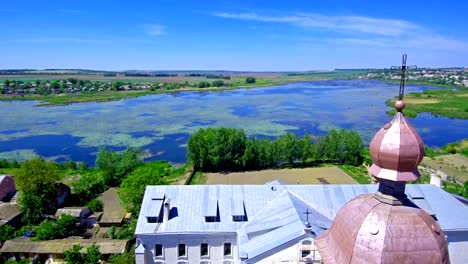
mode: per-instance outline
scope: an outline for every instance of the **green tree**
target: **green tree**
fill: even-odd
[[[85,204],[98,196],[108,188],[102,175],[102,172],[96,172],[88,172],[82,175],[79,180],[73,183],[73,190],[74,194],[77,198],[81,204]]]
[[[138,213],[144,194],[147,185],[160,185],[167,184],[165,178],[171,174],[171,165],[164,161],[159,161],[157,162],[151,162],[137,168],[125,178],[122,182],[118,191],[120,199],[126,208],[128,210],[135,213]]]
[[[70,249],[65,251],[64,253],[67,264],[81,264],[85,263],[86,257],[85,259],[85,254],[81,252],[81,251],[83,247],[80,245],[72,245],[74,246]]]
[[[204,81],[202,81],[198,83],[198,87],[201,88],[207,88],[211,86],[210,82]]]
[[[245,80],[246,83],[251,84],[256,82],[256,78],[254,77],[247,77]]]
[[[10,239],[14,238],[15,234],[15,232],[14,228],[9,225],[1,225],[0,228],[0,243]]]
[[[95,244],[91,245],[93,246],[88,247],[86,251],[85,264],[93,264],[100,263],[101,255],[101,253],[98,246]]]
[[[77,167],[75,162],[72,160],[71,160],[67,162],[67,168],[71,170],[76,170]]]
[[[223,128],[209,128],[207,129],[201,129],[190,137],[188,143],[188,156],[196,168],[213,171],[222,170],[237,170],[242,169],[243,159],[247,138],[244,131],[241,129]]]
[[[60,88],[60,85],[58,81],[52,81],[52,82],[50,86],[51,88],[56,89]]]
[[[31,160],[23,162],[17,171],[15,177],[15,183],[20,193],[20,208],[23,213],[23,219],[28,223],[37,223],[42,214],[50,210],[54,209],[56,192],[55,188],[55,184],[60,180],[55,163],[47,162],[40,158],[35,158]]]
[[[89,201],[87,205],[87,206],[91,211],[96,212],[101,212],[103,209],[103,202],[100,200],[94,199],[90,201]]]
[[[28,193],[36,195],[42,198],[48,198],[47,196],[51,194],[55,194],[55,188],[54,184],[60,180],[57,170],[56,164],[54,163],[44,161],[42,158],[35,158],[28,161],[23,162],[20,167],[17,171],[15,177],[15,183],[17,187],[20,191],[24,193]]]
[[[303,138],[299,140],[301,154],[300,152],[300,159],[303,165],[305,165],[308,160],[316,158],[316,147],[312,142],[312,138],[308,135],[304,135],[304,137]]]
[[[216,87],[220,87],[224,86],[225,82],[224,84],[224,81],[220,80],[217,80],[212,82],[212,86]]]
[[[121,182],[129,173],[142,164],[142,162],[139,157],[141,150],[139,149],[128,149],[122,153],[118,153],[114,151],[110,151],[104,148],[99,151],[97,156],[96,163],[97,167],[102,171],[104,179],[105,184],[109,186],[118,186]]]
[[[112,264],[134,264],[135,262],[135,257],[130,253],[126,253],[124,254],[119,254],[111,255],[109,262]]]
[[[35,195],[31,193],[22,193],[19,197],[19,210],[23,213],[22,220],[28,224],[33,225],[39,223],[41,220],[43,215],[46,211],[46,207],[45,207],[43,202],[40,197]]]
[[[36,240],[48,240],[65,238],[71,236],[79,234],[79,228],[77,227],[77,223],[76,218],[68,215],[61,215],[57,221],[47,220],[42,222],[36,230]]]
[[[243,167],[246,169],[256,169],[259,167],[258,160],[258,139],[254,138],[253,140],[249,140],[246,142],[246,146],[243,157],[242,156]]]

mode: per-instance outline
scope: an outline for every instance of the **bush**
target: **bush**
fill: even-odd
[[[62,215],[57,221],[47,220],[41,223],[36,230],[36,240],[48,240],[65,238],[71,236],[79,234],[79,229],[77,226],[77,222],[75,218],[71,216],[67,215]]]
[[[118,191],[120,198],[126,209],[138,215],[138,213],[144,194],[147,185],[162,185],[167,183],[164,177],[169,176],[172,171],[172,166],[164,161],[153,162],[147,163],[133,171],[129,176],[124,179]]]
[[[198,83],[198,87],[201,88],[207,88],[211,86],[210,82],[202,81]]]
[[[135,257],[130,253],[124,253],[126,254],[121,254],[111,255],[109,262],[112,264],[130,264],[135,263]]]
[[[79,204],[85,204],[89,201],[95,198],[107,189],[107,185],[105,183],[104,178],[101,173],[90,173],[83,174],[78,181],[73,184],[73,190],[74,194],[78,199]]]
[[[87,206],[91,211],[96,212],[101,212],[103,209],[103,202],[100,200],[94,199],[89,202],[88,202]]]
[[[245,81],[246,83],[251,84],[256,82],[256,78],[254,77],[247,77]]]
[[[224,81],[220,80],[215,80],[217,81],[213,81],[212,86],[216,87],[220,87],[224,86],[225,82],[224,84]]]
[[[99,151],[96,161],[96,166],[102,171],[104,179],[105,184],[112,187],[120,185],[120,184],[125,177],[137,167],[143,163],[139,158],[139,154],[141,153],[141,149],[128,149],[122,153],[118,153],[114,151],[110,151],[104,148]]]

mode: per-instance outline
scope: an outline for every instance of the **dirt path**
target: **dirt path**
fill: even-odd
[[[225,174],[221,173],[205,173],[207,177],[207,184],[229,184],[233,185],[238,184],[263,184],[270,181],[280,180],[288,184],[357,184],[354,180],[342,170],[336,167],[321,167],[319,168],[289,169],[283,169],[275,170],[271,169],[259,171],[238,172]]]

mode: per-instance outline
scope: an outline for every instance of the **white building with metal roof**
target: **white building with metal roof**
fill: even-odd
[[[338,211],[344,204],[360,194],[372,193],[377,190],[377,185],[285,185],[273,182],[263,185],[206,185],[184,186],[147,186],[136,229],[137,247],[135,251],[136,263],[305,263],[320,258],[314,244],[314,238],[330,227]],[[451,263],[468,263],[468,207],[448,193],[432,185],[421,185],[407,185],[406,193],[411,201],[434,217],[447,235]]]

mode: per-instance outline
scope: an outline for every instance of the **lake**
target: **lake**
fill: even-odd
[[[161,159],[180,164],[186,160],[186,144],[190,134],[201,128],[212,127],[228,127],[243,128],[249,136],[274,137],[290,132],[301,136],[306,133],[317,136],[322,135],[332,128],[343,128],[357,130],[368,144],[379,128],[393,118],[385,113],[391,108],[385,105],[385,101],[397,95],[399,85],[372,80],[330,80],[298,83],[270,87],[221,91],[193,92],[182,92],[153,95],[108,102],[95,102],[56,106],[36,106],[39,102],[31,101],[0,101],[0,158],[6,158],[22,160],[38,155],[59,161],[85,161],[93,167],[96,154],[100,147],[106,146],[114,150],[122,150],[128,147],[139,147],[147,151],[148,160]],[[415,118],[409,118],[410,122],[415,126],[426,144],[430,146],[439,146],[465,138],[468,134],[468,120],[451,119],[424,113]],[[412,92],[435,88],[427,86],[407,85],[406,92]]]

